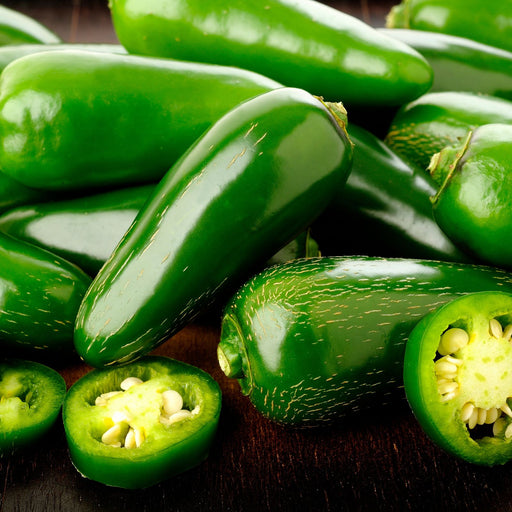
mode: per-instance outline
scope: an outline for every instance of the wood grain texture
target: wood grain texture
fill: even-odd
[[[223,409],[217,438],[207,461],[190,471],[147,490],[131,491],[109,488],[82,478],[69,461],[62,425],[58,423],[47,438],[27,453],[0,460],[0,511],[163,511],[295,511],[419,511],[512,510],[512,464],[494,468],[482,468],[458,461],[442,452],[425,437],[406,405],[402,403],[391,409],[375,408],[364,416],[359,415],[334,427],[308,430],[294,430],[275,425],[259,416],[246,399],[239,392],[237,383],[226,378],[219,369],[216,358],[220,319],[213,315],[208,321],[187,327],[156,351],[198,366],[211,374],[219,383],[223,392]],[[116,42],[105,1],[34,1],[7,1],[2,3],[33,16],[53,29],[67,42]],[[350,1],[328,3],[380,26],[391,2]],[[90,369],[75,361],[60,369],[69,386]]]

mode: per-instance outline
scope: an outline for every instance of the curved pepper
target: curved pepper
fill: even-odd
[[[5,353],[44,357],[49,355],[53,358],[73,354],[73,326],[79,306],[91,279],[75,266],[57,256],[30,244],[19,241],[5,234],[0,234],[0,345]]]
[[[438,32],[464,37],[486,44],[512,51],[512,7],[510,2],[483,2],[479,0],[402,0],[401,3],[392,7],[387,17],[386,26],[390,28],[406,28]]]
[[[84,44],[75,43],[67,44],[63,43],[45,44],[28,44],[7,45],[9,46],[0,47],[0,73],[10,63],[19,58],[36,53],[46,51],[77,50],[81,50],[125,54],[126,50],[121,45],[113,44],[106,44],[96,43]]]
[[[404,361],[404,382],[407,398],[416,417],[428,436],[446,451],[469,462],[484,465],[502,464],[512,459],[512,380],[510,369],[512,362],[512,347],[510,340],[512,329],[512,294],[493,291],[470,294],[452,301],[423,318],[413,330],[407,342]]]
[[[512,52],[477,42],[467,38],[440,33],[409,29],[378,29],[379,32],[408,44],[426,58],[433,70],[434,78],[430,92],[449,91],[464,91],[481,93],[512,100]]]
[[[4,173],[0,171],[0,213],[4,212],[10,209],[36,201],[44,201],[49,200],[53,197],[51,193],[44,191],[30,188],[20,183]]]
[[[223,114],[244,100],[279,87],[276,82],[251,72],[226,67],[87,51],[69,50],[32,54],[12,62],[2,73],[0,79],[0,159],[2,171],[28,186],[45,189],[82,189],[157,181],[200,135]]]
[[[0,5],[0,46],[7,45],[29,43],[57,43],[61,42],[60,38],[46,27],[34,19],[22,13]]]
[[[270,0],[263,3],[259,0],[208,0],[174,0],[171,6],[166,0],[110,0],[110,6],[115,30],[121,43],[132,53],[230,65],[253,70],[275,79],[286,86],[302,88],[331,101],[342,101],[349,110],[353,106],[397,106],[414,99],[427,91],[432,81],[431,69],[423,58],[409,47],[379,33],[360,20],[333,8],[312,0]]]
[[[5,455],[33,444],[47,433],[59,416],[66,392],[66,384],[61,375],[54,370],[40,363],[16,359],[1,359],[0,364],[0,454]]]
[[[225,308],[218,354],[221,367],[227,376],[238,379],[242,391],[263,416],[279,423],[304,426],[323,424],[357,412],[364,408],[385,405],[404,397],[401,392],[404,350],[407,338],[419,319],[445,302],[472,291],[495,290],[512,291],[512,275],[491,267],[421,260],[356,257],[325,257],[296,261],[264,270],[241,287]]]
[[[501,124],[482,125],[469,133],[465,141],[459,145],[446,148],[433,157],[429,170],[440,187],[432,200],[434,216],[437,222],[449,238],[463,250],[485,263],[512,268],[512,250],[507,242],[512,235],[512,183],[511,164],[512,126]]]
[[[386,144],[395,152],[406,160],[423,169],[427,168],[432,156],[447,146],[456,144],[464,141],[468,131],[480,125],[492,123],[512,123],[512,102],[505,99],[465,92],[440,92],[427,94],[404,106],[395,115],[385,139]]]
[[[380,140],[370,133],[351,123],[347,130],[354,145],[352,169],[345,185],[338,190],[328,208],[312,226],[313,235],[320,245],[323,255],[369,255],[390,257],[410,257],[448,261],[467,261],[468,257],[456,247],[441,230],[433,218],[430,197],[436,193],[436,185],[424,171],[406,163]]]
[[[345,122],[333,109],[343,109],[340,105],[327,106],[303,90],[282,88],[259,96],[240,105],[224,116],[200,138],[162,180],[132,226],[91,285],[78,314],[75,329],[75,344],[78,352],[88,364],[99,367],[134,360],[169,338],[230,288],[238,285],[246,276],[307,227],[319,214],[345,180],[350,170],[352,148],[344,129]]]
[[[62,416],[72,462],[83,476],[107,485],[130,489],[146,488],[196,466],[206,458],[216,432],[221,408],[221,392],[218,385],[206,372],[184,363],[164,357],[149,356],[127,366],[105,370],[93,370],[77,381],[69,390],[63,405]]]

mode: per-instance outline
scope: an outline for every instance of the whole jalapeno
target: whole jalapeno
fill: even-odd
[[[386,24],[389,28],[407,28],[431,31],[466,37],[485,44],[512,51],[512,7],[510,2],[484,2],[476,0],[403,0],[398,4],[392,7],[387,17]]]
[[[512,375],[510,368],[512,361],[512,345],[510,341],[512,330],[512,294],[496,291],[482,291],[454,299],[424,317],[413,329],[407,341],[404,360],[404,382],[406,395],[413,412],[426,433],[435,443],[451,454],[472,463],[491,466],[512,460]]]
[[[31,244],[20,241],[6,234],[0,233],[0,345],[4,354],[43,358],[50,357],[54,359],[74,355],[73,338],[74,321],[84,294],[91,282],[90,278],[76,266],[53,254]]]
[[[433,155],[445,147],[463,142],[467,135],[468,131],[484,124],[497,123],[512,123],[512,101],[491,96],[467,92],[448,91],[446,92],[428,93],[414,101],[401,107],[393,119],[384,140],[391,149],[405,160],[422,169],[426,170]]]
[[[31,17],[17,11],[4,6],[0,6],[0,46],[28,43],[37,43],[48,44],[61,42],[61,39],[54,33],[46,27]]]
[[[258,0],[208,0],[174,0],[171,7],[166,0],[111,0],[109,4],[115,30],[120,41],[131,53],[237,66],[255,71],[270,77],[287,86],[300,88],[331,101],[342,101],[349,110],[354,106],[397,106],[414,99],[427,91],[432,81],[431,69],[424,59],[410,47],[377,32],[364,22],[341,11],[312,0],[271,0],[263,3]]]
[[[345,112],[341,105],[328,105],[300,89],[281,88],[258,96],[232,109],[198,140],[161,181],[110,258],[97,275],[83,300],[75,325],[75,347],[87,364],[98,367],[132,361],[164,342],[206,308],[236,286],[277,251],[301,232],[319,215],[345,180],[350,170],[352,147],[345,130]]]
[[[59,416],[66,392],[66,385],[62,376],[52,368],[36,362],[18,359],[1,359],[0,367],[0,455],[8,455],[14,452],[32,445],[46,434],[54,424]]]
[[[207,456],[215,437],[221,409],[221,392],[219,386],[210,375],[196,367],[162,356],[148,356],[130,365],[102,370],[92,370],[73,384],[66,396],[63,406],[62,415],[71,461],[83,476],[106,485],[130,489],[146,488],[194,467],[201,463]]]
[[[209,126],[230,109],[245,100],[281,86],[272,80],[246,70],[196,63],[187,63],[166,59],[156,59],[102,52],[79,50],[62,50],[28,55],[13,62],[2,72],[0,79],[0,158],[2,171],[29,187],[57,190],[86,190],[90,188],[121,186],[158,181],[168,169]]]
[[[266,269],[251,278],[233,294],[224,311],[218,357],[221,368],[227,376],[238,380],[241,390],[260,413],[270,420],[286,425],[313,426],[340,420],[378,405],[385,406],[404,400],[402,375],[406,341],[412,330],[422,317],[450,300],[470,292],[494,290],[512,292],[512,276],[497,268],[468,264],[398,258],[359,257],[327,257],[298,260]]]
[[[490,124],[481,126],[470,132],[465,141],[458,145],[446,148],[432,158],[429,170],[439,187],[432,200],[434,216],[438,224],[452,241],[464,251],[483,262],[512,269],[512,250],[506,242],[512,234],[512,176],[510,170],[512,139],[512,125]]]

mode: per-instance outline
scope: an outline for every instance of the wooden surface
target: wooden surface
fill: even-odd
[[[215,319],[206,324],[188,327],[156,351],[203,368],[217,379],[223,391],[223,409],[217,438],[208,460],[195,469],[145,491],[126,491],[109,488],[82,478],[74,469],[68,457],[62,426],[58,424],[47,439],[28,453],[0,461],[0,508],[5,511],[153,511],[305,511],[412,510],[417,511],[512,510],[512,464],[496,468],[477,467],[458,461],[439,450],[424,435],[404,403],[392,409],[384,410],[377,406],[365,416],[357,415],[334,427],[317,430],[291,430],[273,424],[260,417],[239,391],[237,383],[225,378],[218,367],[215,352],[219,334],[218,323]],[[67,42],[115,42],[106,1],[3,2],[33,16],[52,28]],[[350,1],[330,3],[380,26],[390,5]],[[89,369],[77,362],[61,370],[69,385]]]

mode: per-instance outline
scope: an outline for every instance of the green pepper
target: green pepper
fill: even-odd
[[[281,86],[275,82],[252,72],[226,67],[80,50],[35,53],[14,61],[2,73],[0,79],[0,159],[2,171],[30,187],[46,189],[83,189],[157,181],[200,135],[223,114],[244,100]]]
[[[301,88],[332,101],[342,101],[349,109],[353,106],[397,106],[412,100],[426,92],[431,84],[432,72],[425,60],[409,47],[377,32],[362,21],[338,10],[312,0],[270,0],[263,3],[259,0],[208,0],[173,0],[171,7],[167,0],[109,0],[115,32],[120,41],[131,53],[231,65],[253,70],[270,77],[287,86]]]
[[[4,234],[0,232],[0,345],[5,353],[44,357],[49,354],[52,358],[71,355],[73,351],[73,326],[79,306],[91,279],[75,266],[63,259],[47,251]]]
[[[464,37],[489,45],[508,50],[512,50],[512,7],[510,2],[484,2],[480,0],[402,0],[400,4],[393,6],[386,19],[386,26],[390,28],[406,28],[438,32]]]
[[[15,207],[27,204],[36,201],[44,201],[52,199],[52,194],[48,192],[30,188],[20,183],[4,173],[0,171],[0,213],[4,212]]]
[[[93,370],[77,381],[69,390],[63,405],[62,416],[71,459],[76,468],[83,476],[107,485],[130,489],[146,488],[196,466],[206,458],[215,436],[221,409],[221,392],[219,386],[206,372],[187,364],[161,356],[148,356],[134,363],[121,367],[104,370]]]
[[[276,422],[302,426],[323,424],[371,407],[405,399],[401,390],[405,343],[412,329],[424,315],[457,296],[476,291],[495,290],[512,291],[512,276],[504,271],[490,267],[423,260],[361,257],[324,257],[295,261],[267,269],[253,277],[235,293],[225,309],[218,352],[220,366],[227,376],[238,379],[242,391],[262,415]]]
[[[429,62],[435,74],[430,92],[449,91],[465,91],[482,93],[512,100],[512,52],[507,51],[462,37],[446,34],[409,29],[378,29],[384,34],[404,42],[420,53]]]
[[[412,331],[406,346],[404,361],[404,382],[407,398],[416,417],[426,433],[432,440],[449,453],[470,462],[483,465],[502,464],[512,459],[512,375],[510,368],[512,361],[512,346],[510,342],[512,330],[512,294],[494,291],[483,291],[458,298],[439,308],[422,319]]]
[[[98,43],[82,44],[77,43],[67,44],[63,43],[45,44],[28,44],[7,45],[0,48],[0,72],[10,63],[15,60],[24,56],[45,51],[75,50],[77,49],[110,53],[118,53],[125,54],[126,50],[121,45],[113,44],[102,44]]]
[[[341,105],[326,105],[303,90],[283,88],[261,95],[234,108],[200,138],[162,180],[110,258],[97,275],[82,302],[75,328],[75,347],[87,364],[99,367],[134,360],[166,340],[231,288],[239,285],[246,276],[307,227],[319,214],[345,180],[350,169],[352,148],[344,129]]]
[[[512,123],[512,102],[504,99],[467,92],[438,92],[425,95],[399,109],[392,122],[385,139],[386,144],[396,153],[406,160],[423,169],[427,168],[432,156],[447,146],[463,142],[469,130],[484,124],[495,123]]]
[[[110,256],[148,198],[155,187],[151,184],[110,191],[99,194],[57,201],[31,204],[13,209],[0,216],[0,231],[19,239],[33,244],[48,250],[75,264],[90,275],[94,276]],[[269,259],[267,265],[288,261],[299,257],[318,256],[320,252],[317,242],[312,238],[308,230],[303,232]]]
[[[29,43],[60,43],[60,38],[46,27],[34,19],[22,13],[0,5],[0,46],[7,45]]]
[[[456,146],[447,147],[433,157],[429,169],[439,188],[432,200],[434,216],[438,224],[451,240],[463,250],[482,262],[512,269],[512,251],[507,242],[512,235],[512,176],[510,170],[510,164],[512,156],[512,125],[491,124],[481,126],[470,132],[465,141]]]
[[[0,363],[0,455],[7,455],[32,444],[46,435],[59,416],[66,392],[66,385],[64,380],[58,372],[40,363],[16,359],[2,359]]]
[[[340,187],[328,208],[312,226],[312,232],[324,255],[368,255],[392,257],[410,257],[448,261],[467,261],[468,257],[456,247],[441,230],[433,218],[430,197],[436,193],[435,183],[424,171],[408,164],[386,146],[383,142],[367,131],[351,123],[347,130],[354,145],[352,169],[344,187]]]

